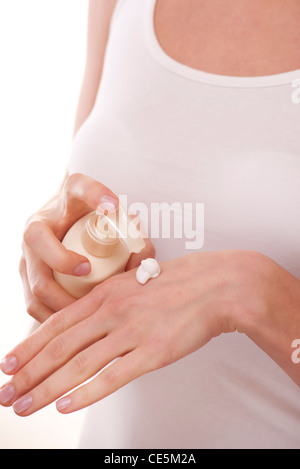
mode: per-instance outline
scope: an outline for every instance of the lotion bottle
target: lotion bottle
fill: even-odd
[[[105,215],[95,211],[88,214],[77,221],[66,234],[62,242],[65,247],[82,255],[89,259],[91,266],[91,271],[88,275],[82,276],[76,276],[68,275],[57,272],[53,272],[55,280],[68,292],[74,297],[78,299],[90,292],[94,287],[113,275],[123,272],[131,254],[141,252],[145,246],[145,242],[134,221],[130,219],[123,207],[120,205],[116,213]]]

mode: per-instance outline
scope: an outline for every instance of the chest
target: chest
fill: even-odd
[[[154,25],[157,38],[161,46],[167,54],[177,61],[193,68],[212,73],[224,75],[251,76],[270,75],[300,69],[300,2],[296,0],[287,0],[283,2],[275,0],[268,2],[253,0],[228,1],[214,0],[157,0],[154,18]]]

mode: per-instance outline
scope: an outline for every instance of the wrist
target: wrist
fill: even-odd
[[[300,339],[300,281],[286,270],[270,259],[262,255],[260,259],[256,258],[260,270],[257,270],[256,287],[251,293],[255,298],[254,302],[250,298],[240,314],[238,328],[239,331],[244,333],[262,350],[266,353],[300,386],[300,368],[295,365],[292,360],[292,345],[295,339]]]
[[[278,270],[279,266],[272,260],[268,257],[258,252],[252,251],[246,251],[242,259],[243,265],[240,265],[237,273],[240,277],[240,289],[241,295],[237,295],[238,302],[233,309],[234,320],[239,331],[249,336],[256,334],[261,330],[263,326],[270,317],[273,310],[273,305],[276,300],[274,294],[275,279],[278,274]]]
[[[209,253],[210,261],[208,271],[203,258],[199,255],[200,263],[200,289],[213,288],[212,293],[214,300],[215,310],[217,311],[218,319],[222,332],[232,332],[236,330],[249,336],[252,331],[267,313],[269,306],[269,300],[270,296],[267,291],[273,265],[273,261],[267,257],[255,251],[235,250],[225,250]]]
[[[289,325],[292,322],[288,321],[299,311],[300,305],[300,281],[277,263],[268,257],[258,253],[254,254],[256,264],[255,279],[254,283],[249,280],[249,285],[252,285],[252,292],[249,288],[249,296],[241,317],[241,325],[243,330],[247,335],[254,334],[264,333],[267,327],[275,327],[281,324]]]
[[[224,265],[223,276],[226,280],[226,297],[224,298],[222,315],[228,332],[237,330],[242,333],[249,335],[257,328],[259,324],[267,314],[269,308],[271,296],[268,291],[269,289],[270,277],[272,277],[273,261],[260,253],[253,251],[237,251],[224,251]]]

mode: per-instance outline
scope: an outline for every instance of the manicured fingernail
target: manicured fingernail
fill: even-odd
[[[89,274],[91,270],[90,263],[86,262],[83,262],[76,267],[74,271],[74,275],[80,276],[87,275]]]
[[[13,385],[11,384],[9,384],[5,386],[0,390],[0,403],[1,405],[5,405],[9,403],[13,398],[15,394],[15,389]]]
[[[106,195],[103,195],[101,199],[96,211],[101,214],[105,214],[105,215],[110,213],[110,214],[115,212],[118,208],[118,200],[110,196]]]
[[[29,395],[25,396],[24,396],[19,399],[13,404],[13,408],[16,414],[21,414],[28,410],[32,404],[32,397]]]
[[[58,411],[62,411],[68,408],[71,404],[71,398],[67,396],[57,402],[56,405]]]
[[[11,373],[17,366],[17,361],[16,357],[12,356],[9,356],[1,360],[1,371],[4,373]]]

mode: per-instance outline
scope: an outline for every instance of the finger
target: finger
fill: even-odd
[[[133,254],[130,257],[125,269],[125,271],[128,271],[140,266],[142,260],[149,258],[154,258],[155,256],[155,248],[149,238],[144,238],[144,240],[146,245],[144,249],[139,253]]]
[[[72,251],[66,249],[54,234],[52,230],[48,225],[41,221],[32,221],[27,227],[24,233],[24,241],[27,246],[26,250],[31,249],[33,253],[49,266],[51,269],[61,273],[72,275],[87,275],[90,271],[90,264],[87,258]]]
[[[111,394],[135,379],[139,377],[147,372],[146,362],[146,358],[139,348],[114,361],[111,365],[107,367],[95,378],[88,383],[77,389],[68,395],[59,400],[56,405],[59,412],[66,414],[82,409],[95,403]]]
[[[61,310],[75,301],[75,298],[65,291],[54,279],[52,269],[39,258],[29,249],[25,247],[26,256],[27,274],[28,284],[34,298],[49,308],[54,312]]]
[[[67,209],[72,207],[71,201],[73,200],[77,201],[79,200],[85,203],[86,205],[95,210],[97,209],[104,212],[113,212],[117,209],[119,204],[117,196],[107,187],[99,182],[85,175],[78,173],[76,173],[69,176],[64,184],[63,193],[68,202]]]
[[[93,376],[110,362],[120,355],[124,353],[124,339],[121,338],[121,331],[118,333],[110,335],[81,352],[37,386],[15,401],[13,406],[14,410],[18,415],[27,416],[53,402],[67,392],[73,389]]]
[[[71,327],[93,314],[100,305],[103,299],[99,291],[95,290],[89,294],[73,303],[64,309],[51,315],[41,326],[28,337],[19,344],[5,356],[1,363],[1,370],[7,374],[14,374],[19,371],[22,367],[36,356],[54,337],[58,336]],[[6,364],[11,363],[15,365],[8,370]]]
[[[78,323],[67,330],[58,336],[54,338],[13,377],[9,384],[14,387],[14,399],[28,392],[64,365],[75,356],[95,343],[101,341],[108,333],[107,321],[105,321],[105,316],[102,309],[98,314],[96,313],[89,318]],[[106,355],[106,350],[101,346],[98,351],[105,357]],[[113,343],[112,338],[108,343]],[[122,342],[119,340],[119,347]]]
[[[54,312],[54,310],[40,302],[38,299],[33,296],[29,283],[27,273],[26,263],[24,259],[20,262],[20,273],[22,282],[25,302],[27,313],[36,320],[41,323],[47,320]]]

